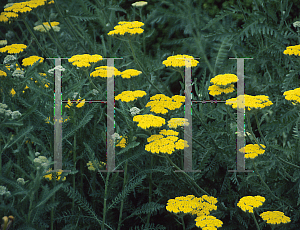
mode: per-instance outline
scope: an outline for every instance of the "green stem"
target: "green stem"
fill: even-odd
[[[254,213],[251,213],[252,216],[254,220],[256,226],[258,230],[260,230],[260,228],[257,221],[255,216]]]
[[[248,127],[251,133],[251,134],[255,141],[257,145],[259,145],[261,149],[265,150],[267,148],[264,148],[260,145],[253,132],[252,129],[250,122],[250,120],[248,116],[249,116],[247,112],[246,113],[246,118],[248,123]]]
[[[152,172],[150,172],[149,179],[149,203],[151,203],[152,199]],[[146,224],[149,225],[150,221],[151,213],[149,212],[147,216],[147,220]],[[151,153],[151,164],[150,169],[154,168],[153,167],[153,156]]]
[[[22,20],[24,23],[27,29],[34,38],[36,42],[40,49],[44,54],[45,55],[48,57],[50,57],[50,55],[46,52],[48,51],[44,50],[39,42],[39,41],[35,35],[32,31],[28,24],[25,20],[26,19],[22,19]]]
[[[74,139],[73,154],[73,159],[74,167],[74,171],[76,171],[76,132],[74,135]],[[75,192],[76,185],[75,174],[73,174],[73,188]],[[72,203],[72,207],[73,209],[75,205],[75,201],[73,197]],[[74,123],[76,126],[76,119],[74,115]]]
[[[146,54],[145,39],[145,33],[143,33],[143,48],[144,54]],[[141,20],[143,22],[144,21],[142,15],[142,7],[139,7],[139,11]]]
[[[103,229],[105,229],[104,227],[106,214],[106,210],[107,196],[108,184],[109,176],[110,172],[108,170],[107,174],[105,186],[104,202],[103,213],[103,220],[101,229],[105,230]]]
[[[263,179],[259,173],[254,161],[254,159],[252,159],[253,166],[255,171],[260,179],[262,183],[272,195],[275,199],[280,200],[282,200],[276,196],[271,190],[267,184],[265,183]]]
[[[54,208],[52,208],[51,211],[51,230],[55,229],[54,228]],[[55,193],[52,197],[52,201],[54,204],[55,200]],[[53,181],[53,185],[55,188],[56,182],[56,177]]]
[[[262,133],[261,131],[259,122],[257,117],[257,113],[253,114],[255,115],[256,122],[257,124],[258,130],[261,136],[264,141],[265,146],[267,146],[267,144],[265,138]]]
[[[211,195],[210,194],[200,187],[198,185],[193,179],[194,178],[192,178],[184,171],[180,169],[177,165],[173,163],[171,159],[170,159],[168,155],[165,155],[165,156],[172,166],[174,166],[177,170],[181,170],[181,171],[185,176],[189,178],[192,183],[203,193],[207,195]]]
[[[162,91],[151,82],[148,75],[140,63],[136,57],[135,53],[134,51],[130,40],[128,40],[129,46],[133,55],[133,57],[135,61],[139,66],[144,74],[146,75],[146,79],[156,90],[162,94],[165,94]],[[172,94],[167,88],[164,84],[162,84],[165,89],[170,93],[171,96]]]
[[[179,217],[181,218],[182,226],[183,226],[183,230],[185,230],[185,225],[184,221],[183,216]]]
[[[124,198],[123,200],[122,198],[121,203],[119,218],[118,226],[117,230],[120,230],[122,221],[122,215],[124,203]],[[127,169],[128,161],[126,160],[125,168],[124,173],[123,188],[123,192],[124,190],[126,185],[127,177]]]

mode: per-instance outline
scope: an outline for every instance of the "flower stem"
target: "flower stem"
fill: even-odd
[[[124,202],[124,198],[123,200],[122,198],[121,203],[119,218],[118,226],[117,230],[120,230],[122,221],[122,214]],[[127,179],[127,170],[128,160],[126,160],[125,168],[124,173],[123,187],[123,191],[124,191]]]
[[[107,198],[108,182],[110,173],[108,170],[105,184],[105,189],[104,200],[103,215],[103,220],[102,224],[101,229],[106,229],[104,228],[106,213],[106,208]]]
[[[185,230],[185,225],[184,221],[183,216],[179,217],[181,218],[182,226],[183,226],[183,230]]]
[[[149,203],[151,203],[152,199],[152,172],[150,172],[149,181]],[[151,215],[150,211],[147,216],[147,223],[145,224],[149,225]],[[151,164],[150,168],[152,169],[153,165],[153,156],[151,153]]]
[[[177,165],[173,163],[171,159],[170,159],[168,155],[166,155],[167,160],[171,163],[170,164],[174,166],[177,170],[181,170],[181,171],[185,176],[189,178],[192,183],[203,193],[208,194],[206,195],[210,195],[210,194],[200,187],[198,185],[193,179],[194,178],[192,178],[184,171],[180,169]],[[197,195],[199,195],[198,193]]]
[[[256,122],[257,124],[258,130],[261,136],[264,141],[265,146],[267,146],[266,141],[261,131],[259,122],[257,117],[257,113],[253,114],[255,115]]]
[[[253,137],[255,142],[256,142],[257,146],[258,144],[260,148],[264,150],[266,149],[264,148],[260,145],[253,132],[252,129],[250,122],[250,120],[248,116],[249,116],[247,112],[246,113],[246,118],[248,123],[248,127],[251,133],[252,137]]]
[[[254,213],[251,213],[252,216],[254,220],[256,226],[258,230],[260,230],[260,228],[257,221],[255,216]]]

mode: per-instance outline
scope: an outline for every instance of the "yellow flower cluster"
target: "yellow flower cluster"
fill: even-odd
[[[19,16],[18,13],[24,13],[32,11],[32,9],[42,6],[48,3],[49,4],[51,4],[55,2],[52,0],[51,1],[45,0],[31,0],[29,1],[22,2],[16,3],[10,3],[5,6],[4,13],[3,11],[0,15],[0,22],[6,22],[10,21],[11,18],[15,18]]]
[[[260,214],[260,215],[264,221],[265,220],[267,223],[272,224],[288,223],[291,222],[290,218],[284,215],[284,213],[279,211],[268,211]]]
[[[61,180],[61,175],[60,177],[61,173],[62,175],[63,170],[60,169],[58,173],[57,171],[56,179],[57,181]],[[42,177],[49,179],[50,180],[52,180],[54,176],[52,175],[55,173],[52,173],[48,174]],[[67,180],[66,179],[66,178],[65,176],[62,180],[63,181]],[[46,172],[51,172],[52,170],[52,168],[49,168],[51,169]]]
[[[150,143],[146,145],[145,146],[145,150],[154,153],[165,153],[172,154],[174,151],[176,147],[177,150],[181,149],[184,149],[184,147],[189,147],[187,141],[180,139],[178,141],[178,134],[180,133],[172,130],[165,130],[165,129],[160,131],[158,135],[152,135],[146,140]],[[168,137],[164,137],[163,135],[167,136]]]
[[[284,95],[286,100],[288,100],[292,101],[292,104],[295,105],[297,104],[295,103],[300,103],[300,88],[295,88],[297,89],[287,91],[282,94]]]
[[[75,103],[80,103],[75,107],[79,108],[83,107],[85,103],[85,99],[84,99],[80,102],[81,99],[77,99],[77,102]],[[68,99],[68,102],[66,106],[64,107],[69,108],[71,108],[69,107],[73,105],[70,99]]]
[[[131,5],[137,7],[142,7],[148,4],[146,1],[139,1],[134,3]]]
[[[259,155],[260,154],[262,154],[266,151],[262,149],[261,149],[259,145],[257,144],[249,144],[239,150],[241,152],[245,152],[245,158],[249,158],[253,159]],[[265,148],[265,145],[261,144],[262,147]]]
[[[157,113],[165,114],[169,111],[165,109],[174,110],[180,108],[182,104],[180,103],[185,102],[185,96],[176,95],[171,98],[168,97],[162,94],[156,94],[156,95],[151,97],[150,99],[151,101],[147,103],[146,107],[151,107],[151,109],[150,111]]]
[[[66,119],[64,121],[62,117],[59,121],[59,123],[61,123],[65,122],[69,120],[69,117]],[[45,118],[46,123],[50,123],[49,120],[50,122],[50,118],[49,116],[46,120]]]
[[[257,208],[261,206],[262,206],[265,201],[265,198],[261,196],[244,196],[246,197],[242,197],[237,204],[238,208],[239,207],[245,212],[253,213],[253,208]],[[288,223],[291,221],[289,217],[285,216],[284,213],[283,213],[279,211],[267,211],[260,214],[260,215],[263,220],[267,221],[267,223],[272,224]]]
[[[297,45],[293,46],[288,46],[284,52],[283,52],[284,54],[293,55],[300,56],[300,45]]]
[[[14,54],[23,52],[25,48],[26,50],[27,46],[23,44],[11,44],[13,45],[8,45],[4,47],[0,48],[0,52],[2,53],[7,52],[10,54]]]
[[[214,84],[207,89],[211,92],[208,93],[213,96],[223,94],[221,93],[226,93],[224,94],[230,93],[234,91],[234,84],[231,83],[236,83],[238,80],[237,76],[233,74],[226,74],[222,75],[217,75],[216,77],[212,78],[210,82]]]
[[[151,114],[146,114],[144,115],[137,115],[133,117],[133,121],[139,122],[138,126],[144,129],[150,128],[151,127],[160,127],[165,124],[165,119],[161,117],[155,116]]]
[[[44,60],[44,58],[37,56],[31,56],[27,58],[24,58],[22,61],[22,65],[25,66],[32,66],[34,63],[39,61],[39,63],[42,63]]]
[[[188,126],[189,124],[188,120],[184,118],[171,118],[168,122],[169,129],[170,128],[177,128],[179,126]]]
[[[105,162],[99,161],[101,162],[95,161],[89,161],[87,164],[89,170],[94,171],[96,170],[96,166],[97,164],[100,168],[105,166],[107,164]]]
[[[120,94],[115,97],[115,100],[120,100],[124,102],[134,101],[135,100],[140,97],[142,97],[146,95],[146,92],[145,91],[137,90],[135,91],[124,91]]]
[[[95,77],[99,76],[104,78],[105,77],[112,77],[112,75],[113,73],[115,77],[116,76],[121,75],[121,72],[116,69],[115,67],[102,66],[94,68],[97,69],[91,73],[90,76]],[[108,69],[108,73],[107,71]]]
[[[75,55],[68,59],[68,62],[71,62],[74,66],[81,67],[89,67],[90,65],[90,63],[95,63],[101,60],[103,60],[103,58],[102,56],[97,54],[93,55],[87,54],[84,54],[80,55]]]
[[[139,34],[143,33],[144,30],[140,28],[140,27],[144,25],[144,23],[137,21],[132,22],[120,21],[117,26],[114,27],[114,30],[110,31],[108,34],[108,35],[112,35],[116,34],[123,35],[126,33],[133,34]]]
[[[167,211],[175,213],[182,213],[186,214],[197,215],[196,222],[196,226],[209,230],[210,229],[216,229],[216,227],[221,227],[223,223],[223,222],[219,220],[214,217],[209,215],[211,211],[216,210],[217,210],[217,206],[215,204],[217,203],[217,199],[215,197],[204,195],[202,197],[198,198],[193,195],[187,195],[186,197],[182,196],[181,197],[177,197],[174,199],[169,199],[166,208]]]
[[[41,25],[36,26],[33,28],[35,31],[44,32],[49,31],[51,28],[52,27],[55,32],[59,32],[60,31],[60,27],[58,25],[61,23],[57,22],[50,22],[50,24],[47,22],[45,22]]]
[[[141,74],[143,72],[136,70],[132,69],[128,69],[126,70],[121,73],[121,77],[124,78],[131,78],[133,76],[137,76]]]
[[[164,60],[162,63],[167,67],[170,66],[177,67],[195,67],[199,63],[198,61],[194,59],[194,57],[187,55],[174,55],[176,56],[171,56],[166,59],[168,60]],[[189,59],[190,60],[190,64],[186,64],[188,65],[186,66],[185,59]]]
[[[244,198],[243,196],[237,204],[237,206],[241,208],[244,212],[249,211],[251,213],[253,213],[253,208],[256,208],[262,206],[262,205],[265,201],[265,198],[260,196],[254,196],[256,197],[250,196],[245,196]]]
[[[116,146],[118,146],[122,148],[125,148],[126,147],[127,139],[129,139],[125,136]],[[120,136],[120,140],[122,137],[124,136]]]
[[[0,76],[7,76],[7,73],[1,70],[0,71]]]
[[[228,105],[232,104],[232,108],[237,108],[237,103],[239,108],[243,108],[243,104],[242,101],[244,100],[245,109],[246,107],[249,111],[254,108],[255,109],[264,108],[273,104],[270,100],[269,102],[269,97],[264,95],[256,95],[258,96],[245,95],[247,94],[238,96],[238,98],[233,98],[228,100],[227,99],[225,104]]]

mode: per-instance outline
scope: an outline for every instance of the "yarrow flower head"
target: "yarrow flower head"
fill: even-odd
[[[64,181],[66,180],[66,177],[61,178],[61,173],[62,175],[63,170],[60,169],[56,174],[56,180],[59,181],[61,180]],[[49,174],[48,174],[42,177],[49,179],[50,180],[52,180],[54,178],[53,174],[55,173],[51,173]],[[52,171],[52,168],[51,168],[45,173],[48,173]]]
[[[177,128],[179,126],[188,126],[189,124],[188,120],[184,118],[171,118],[168,122],[169,129],[170,128]]]
[[[140,27],[144,25],[144,23],[137,21],[132,22],[120,21],[117,26],[114,27],[114,30],[111,31],[107,34],[110,35],[116,35],[114,34],[124,35],[126,33],[131,34],[129,35],[135,34],[139,34],[143,33],[144,30],[140,28]]]
[[[293,25],[295,28],[300,27],[300,21],[297,21],[293,23]]]
[[[261,196],[245,196],[244,198],[243,196],[237,204],[238,208],[239,207],[245,212],[250,211],[248,212],[253,213],[253,208],[257,208],[261,206],[262,206],[265,201],[265,198]]]
[[[291,222],[291,219],[289,217],[285,216],[283,212],[277,211],[268,211],[260,214],[261,218],[269,224],[276,224],[287,223]]]
[[[234,85],[231,83],[236,83],[238,80],[237,76],[233,74],[226,74],[222,75],[217,75],[216,77],[212,78],[210,82],[214,84],[207,89],[211,92],[208,94],[215,96],[215,95],[219,95],[223,93],[228,94],[226,93],[230,93],[234,91]]]
[[[249,144],[239,150],[240,152],[244,152],[245,154],[245,158],[249,158],[253,159],[259,155],[260,154],[262,154],[266,151],[263,149],[262,150],[258,144]],[[265,145],[261,144],[262,147],[265,148]]]
[[[65,67],[64,69],[61,65],[57,65],[59,66],[56,66],[53,68],[49,70],[48,69],[48,73],[53,74],[56,69],[60,71],[65,71]]]
[[[293,105],[300,104],[300,88],[295,88],[297,89],[286,91],[282,94],[284,95],[286,100],[292,101],[292,103]]]
[[[96,170],[96,166],[97,164],[100,168],[106,166],[106,163],[101,161],[100,162],[97,160],[93,161],[93,162],[91,161],[90,160],[87,164],[89,170],[94,171]]]
[[[44,58],[37,56],[31,56],[27,58],[24,58],[22,61],[22,65],[25,66],[32,66],[34,63],[39,61],[39,63],[42,63],[44,60]]]
[[[161,117],[152,115],[153,114],[147,114],[143,115],[137,115],[133,117],[133,121],[135,121],[139,123],[138,126],[144,129],[146,129],[152,127],[160,127],[165,124],[165,119]]]
[[[284,52],[283,52],[284,54],[293,55],[300,56],[300,45],[297,45],[293,46],[288,46]]]
[[[134,116],[135,116],[135,115],[140,113],[140,109],[136,107],[132,107],[130,110],[131,115]]]
[[[143,72],[136,70],[132,69],[128,69],[126,70],[121,73],[121,77],[124,78],[131,78],[133,76],[137,76],[141,74]]]
[[[97,69],[91,73],[90,76],[95,77],[99,76],[104,78],[107,77],[112,77],[112,75],[116,76],[121,75],[121,72],[117,69],[114,67],[102,66],[94,68]]]
[[[199,62],[198,61],[194,59],[194,57],[187,55],[174,55],[176,56],[171,56],[166,59],[168,60],[165,60],[161,63],[164,64],[167,68],[168,66],[179,67],[196,67]],[[190,60],[188,61],[186,66],[186,60]]]
[[[151,101],[146,104],[146,107],[151,107],[151,109],[150,111],[157,113],[165,114],[169,111],[166,109],[173,110],[180,108],[182,104],[180,103],[185,102],[185,96],[176,95],[171,98],[168,97],[163,94],[156,94],[156,95],[151,97],[150,99]]]
[[[14,55],[7,55],[4,59],[3,64],[6,64],[11,62],[17,59]]]
[[[11,54],[14,54],[23,52],[25,48],[26,50],[27,46],[23,44],[11,44],[13,45],[8,45],[4,47],[0,48],[0,52],[3,52],[1,53],[7,52]]]
[[[175,148],[179,150],[180,149],[184,149],[184,147],[189,147],[187,141],[180,139],[178,141],[178,134],[180,133],[172,130],[164,130],[166,129],[159,131],[159,135],[152,135],[146,140],[150,143],[146,145],[145,146],[145,150],[154,153],[166,153],[171,154],[174,152]],[[163,136],[168,136],[166,137]]]
[[[139,1],[134,3],[133,2],[132,6],[137,7],[142,7],[148,4],[146,1]]]
[[[146,92],[145,91],[137,90],[135,91],[124,91],[120,94],[115,97],[115,100],[120,100],[124,102],[134,101],[135,100],[140,97],[142,97],[146,95]]]
[[[46,32],[50,30],[51,28],[52,26],[52,28],[55,32],[59,32],[60,31],[60,27],[58,25],[61,23],[57,22],[50,22],[50,25],[48,22],[44,22],[43,24],[36,26],[33,28],[35,31],[44,32]]]
[[[101,60],[103,60],[103,58],[102,56],[97,54],[93,55],[87,54],[84,54],[80,55],[75,55],[68,59],[68,62],[72,63],[74,66],[81,67],[87,67],[91,66],[90,63],[95,63]]]
[[[3,46],[3,45],[7,45],[7,40],[0,40],[0,45]]]
[[[265,108],[265,107],[273,105],[274,104],[270,101],[268,96],[262,95],[253,96],[244,94],[245,95],[240,95],[236,98],[234,98],[226,100],[226,105],[230,105],[231,104],[233,109],[234,108],[237,109],[237,107],[240,108],[247,108],[249,111],[254,108],[254,109],[258,109]]]

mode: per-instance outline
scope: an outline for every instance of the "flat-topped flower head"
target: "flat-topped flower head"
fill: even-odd
[[[132,6],[137,7],[142,7],[148,4],[146,1],[139,1],[134,3],[133,2]]]
[[[297,89],[286,91],[282,94],[284,95],[286,100],[292,101],[292,104],[295,105],[300,103],[300,88],[295,88]]]
[[[103,57],[100,55],[96,54],[92,55],[88,54],[84,54],[80,55],[75,55],[68,59],[68,62],[72,63],[72,65],[79,67],[87,67],[91,66],[90,63],[95,63],[101,60],[103,60]]]
[[[284,52],[283,52],[284,54],[293,55],[300,56],[300,45],[297,45],[293,46],[288,46]]]
[[[116,69],[115,67],[101,66],[100,67],[96,67],[94,71],[90,74],[90,76],[95,77],[99,76],[104,78],[107,77],[112,77],[112,73],[115,76],[121,75],[121,72]]]
[[[173,110],[180,108],[185,100],[185,96],[176,95],[171,98],[168,97],[162,94],[156,94],[156,95],[151,97],[150,99],[151,101],[146,104],[146,107],[151,107],[151,109],[150,111],[157,113],[165,114],[169,111],[166,109]]]
[[[137,76],[141,74],[143,72],[133,69],[128,69],[126,70],[121,73],[121,77],[124,78],[131,78],[133,76]]]
[[[22,61],[22,65],[25,66],[32,66],[34,63],[39,61],[39,63],[42,63],[44,60],[44,58],[37,56],[31,56],[27,58],[24,58]]]
[[[135,91],[124,91],[120,94],[115,97],[115,100],[120,100],[124,102],[127,102],[136,100],[138,98],[142,97],[146,95],[146,92],[145,91],[137,90]]]
[[[129,35],[135,34],[139,34],[143,33],[144,29],[139,28],[145,24],[142,22],[136,21],[132,22],[120,21],[117,26],[114,27],[114,30],[111,31],[107,34],[110,35],[117,35],[115,34],[124,35],[126,33],[131,34]]]
[[[233,98],[226,100],[226,105],[230,105],[231,104],[233,109],[234,107],[236,110],[238,106],[238,108],[243,108],[243,104],[249,111],[252,109],[259,109],[264,108],[273,104],[269,99],[269,97],[264,95],[260,95],[254,96],[248,95],[244,94],[246,95],[241,95],[236,98]]]
[[[248,212],[253,213],[253,208],[257,208],[261,206],[262,206],[265,201],[265,198],[261,196],[245,196],[244,198],[243,196],[237,204],[237,206],[241,208],[244,212]]]
[[[261,218],[269,224],[276,224],[287,223],[291,222],[291,219],[289,217],[285,216],[283,212],[277,211],[267,211],[260,214]]]
[[[50,30],[51,28],[52,26],[52,28],[55,32],[59,32],[60,31],[60,27],[58,25],[61,23],[57,22],[50,22],[50,24],[47,22],[45,22],[41,25],[35,26],[33,29],[36,31],[42,32],[46,32]]]
[[[14,54],[23,52],[27,47],[25,44],[11,44],[13,45],[8,45],[4,47],[0,48],[0,52],[3,52],[1,53],[7,52],[11,54]]]
[[[194,59],[194,57],[187,55],[174,55],[176,56],[171,56],[166,59],[168,60],[165,60],[161,63],[163,64],[167,67],[169,66],[178,67],[195,67],[199,63],[198,61]],[[186,59],[190,60],[190,62],[187,62],[187,66],[186,66],[186,62],[185,58]],[[191,64],[188,64],[189,63]]]
[[[245,158],[249,158],[253,159],[259,155],[264,153],[265,151],[263,148],[262,150],[258,144],[249,144],[239,150],[240,152],[244,152],[245,154]],[[262,147],[265,148],[265,145],[261,144]]]

